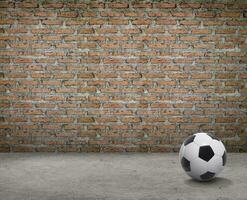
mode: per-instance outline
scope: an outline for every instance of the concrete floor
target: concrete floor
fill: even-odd
[[[44,153],[24,153],[2,153],[0,156],[0,200],[63,200],[67,199],[72,200],[167,200],[193,200],[211,200],[215,199],[220,200],[247,200],[247,154],[228,154],[227,166],[218,178],[210,182],[196,182],[190,179],[183,171],[178,161],[178,154],[91,154],[69,153],[64,154]]]

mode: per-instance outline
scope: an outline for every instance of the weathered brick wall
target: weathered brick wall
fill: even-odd
[[[76,2],[62,1],[49,3],[44,1],[0,1],[0,51],[1,75],[0,86],[1,98],[0,151],[105,151],[125,151],[129,152],[138,151],[164,152],[177,151],[183,139],[193,133],[201,131],[213,133],[225,141],[228,151],[247,151],[246,110],[247,16],[247,3],[201,3],[197,0],[193,3],[146,1],[123,1],[119,2],[99,1],[87,1]]]

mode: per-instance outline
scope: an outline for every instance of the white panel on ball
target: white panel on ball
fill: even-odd
[[[193,142],[185,146],[184,155],[184,156],[187,160],[191,161],[196,158],[198,157],[199,151],[199,146]]]
[[[215,174],[216,175],[220,173],[223,169],[223,162],[222,157],[215,155],[208,163],[208,171],[214,172]]]
[[[194,135],[196,135],[196,136],[194,140],[194,142],[200,146],[204,145],[208,145],[212,140],[212,138],[205,133],[198,133]]]
[[[206,172],[207,172],[208,167],[208,163],[207,162],[203,160],[198,157],[199,158],[197,158],[192,161],[191,161],[190,165],[191,169],[191,173],[193,177],[193,178],[200,179],[200,175]]]
[[[225,150],[225,148],[222,142],[217,140],[212,140],[210,143],[211,148],[212,148],[216,155],[221,156],[224,154]]]

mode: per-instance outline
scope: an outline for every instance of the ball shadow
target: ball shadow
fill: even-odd
[[[209,187],[226,187],[231,185],[234,183],[229,179],[221,177],[217,177],[209,181],[198,181],[193,179],[189,179],[185,180],[185,182],[186,184],[191,186],[194,187],[203,187],[201,186],[206,187],[204,186]]]

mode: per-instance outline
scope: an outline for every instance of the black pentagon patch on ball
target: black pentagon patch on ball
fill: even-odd
[[[215,173],[207,171],[207,172],[201,175],[200,176],[201,179],[203,180],[207,180],[213,178],[215,175]]]
[[[189,137],[184,141],[184,145],[188,145],[189,143],[193,142],[195,137],[197,136],[193,135]]]
[[[207,133],[207,135],[211,137],[211,138],[219,141],[219,139],[217,137],[210,133]]]
[[[205,145],[207,146],[201,146],[199,149],[199,157],[203,160],[208,162],[214,155],[214,153],[212,149],[209,145]]]
[[[223,162],[223,166],[225,166],[226,162],[226,152],[224,150],[224,153],[222,157]]]
[[[186,171],[190,171],[191,170],[190,165],[190,161],[183,157],[181,160],[181,164],[184,170]]]

